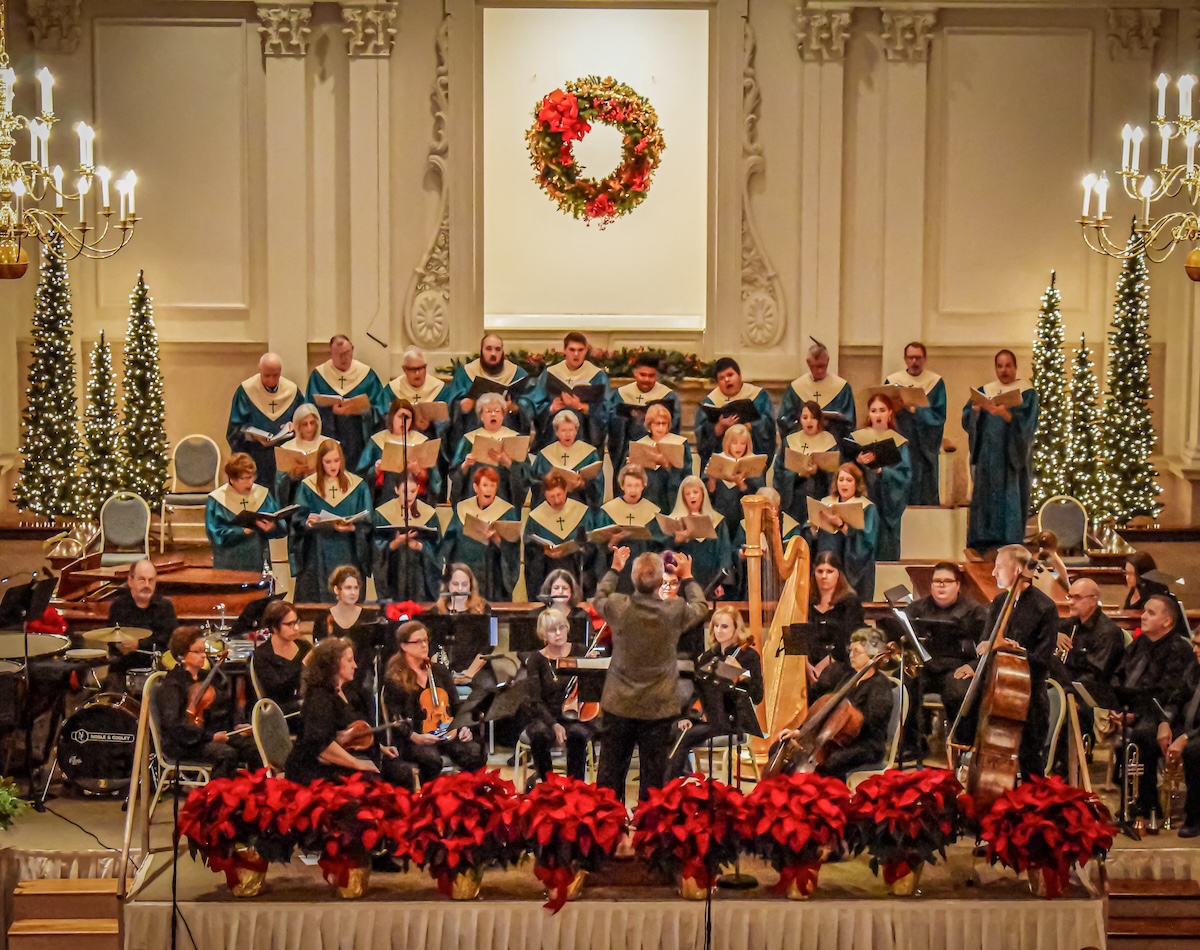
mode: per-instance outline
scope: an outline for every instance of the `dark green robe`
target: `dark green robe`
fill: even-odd
[[[902,386],[918,386],[926,392],[930,406],[895,412],[897,429],[909,442],[912,479],[909,495],[909,504],[915,506],[935,506],[940,504],[940,456],[947,413],[947,401],[944,379],[928,370],[919,377],[913,377],[903,370],[888,377],[885,383]]]
[[[1011,421],[974,409],[970,401],[963,407],[962,424],[968,434],[973,483],[967,542],[968,546],[980,551],[1023,541],[1028,517],[1033,441],[1037,430],[1038,400],[1036,391],[1020,380],[1006,388],[994,380],[983,387],[984,394],[992,396],[1007,388],[1022,388],[1022,404],[1010,409]]]
[[[582,502],[568,498],[561,510],[556,511],[545,502],[531,509],[524,531],[524,563],[527,597],[532,600],[537,597],[547,575],[556,568],[565,569],[577,579],[586,597],[590,597],[593,589],[584,566],[591,565],[593,556],[591,546],[586,539],[586,517],[589,509]],[[580,548],[577,552],[556,559],[548,556],[543,545],[533,538],[542,538],[556,545],[574,540]]]
[[[774,486],[779,493],[781,511],[802,525],[808,521],[807,501],[809,497],[820,499],[828,495],[832,490],[833,474],[819,469],[811,476],[801,476],[786,467],[786,447],[805,454],[841,451],[836,439],[831,432],[823,431],[809,437],[802,430],[786,436],[775,463]]]
[[[567,368],[565,362],[551,364],[539,375],[535,384],[519,401],[524,414],[532,423],[535,434],[535,448],[541,448],[555,441],[551,408],[555,396],[547,387],[548,374],[556,376],[562,381],[574,384],[601,385],[607,390],[609,383],[609,375],[586,359],[578,370],[572,371]],[[607,434],[607,394],[580,416],[579,437],[596,447],[598,452],[603,452]]]
[[[800,426],[800,415],[804,401],[816,401],[824,412],[838,413],[844,421],[833,419],[827,421],[826,427],[840,441],[857,427],[854,395],[848,381],[830,372],[819,382],[813,380],[810,371],[792,382],[782,395],[779,419],[780,430],[786,435],[798,430]]]
[[[262,386],[260,376],[256,374],[241,383],[235,391],[231,405],[226,437],[231,453],[244,452],[253,458],[257,467],[255,482],[270,488],[275,484],[276,470],[273,446],[266,446],[247,436],[246,429],[251,426],[273,435],[290,422],[295,411],[305,400],[294,382],[281,377],[275,393],[269,392]]]
[[[814,539],[810,536],[814,554],[829,550],[838,555],[842,562],[847,581],[855,590],[861,601],[874,601],[876,562],[876,551],[879,528],[879,518],[876,506],[869,499],[859,498],[864,504],[864,526],[862,530],[849,528],[846,533],[839,531],[834,534],[820,529]],[[828,505],[838,504],[838,500],[832,495],[820,500]]]
[[[648,551],[661,553],[667,540],[658,525],[656,518],[661,512],[660,507],[644,496],[637,505],[630,506],[622,496],[611,500],[601,507],[590,511],[586,526],[589,531],[615,525],[626,527],[641,526],[646,527],[652,537],[648,539],[627,538],[620,541],[618,545],[630,548],[629,559],[619,575],[617,590],[621,593],[632,593],[631,568],[633,561],[640,555]],[[612,559],[612,553],[607,543],[595,543],[593,547],[593,555],[591,571],[593,585],[597,584],[609,569]]]
[[[314,475],[304,480],[297,488],[295,502],[302,510],[291,518],[289,554],[294,580],[293,601],[299,603],[334,602],[336,598],[329,585],[330,577],[336,568],[348,564],[356,567],[365,581],[371,570],[371,515],[373,508],[367,483],[351,473],[346,473],[351,489],[345,494],[332,482],[328,488],[330,498],[317,494]],[[362,511],[369,513],[365,522],[357,522],[353,533],[337,531],[331,526],[307,527],[307,515],[326,512],[349,517]]]
[[[315,404],[315,395],[340,395],[346,398],[365,394],[373,407],[361,415],[336,415],[331,408],[319,407],[323,433],[337,440],[342,446],[348,466],[352,465],[360,458],[370,436],[379,426],[374,407],[379,403],[382,384],[373,370],[356,360],[345,373],[339,371],[327,360],[311,372],[306,391],[307,401]]]
[[[506,521],[520,522],[520,511],[498,496],[486,510],[480,510],[475,497],[462,500],[456,507],[444,537],[442,562],[448,565],[459,561],[470,567],[477,578],[480,594],[485,600],[497,602],[511,602],[513,590],[519,578],[521,550],[520,542],[502,540],[497,544],[483,544],[466,535],[463,528],[468,513],[489,522]]]
[[[902,518],[906,508],[911,479],[910,453],[908,443],[899,445],[900,461],[892,465],[876,467],[859,466],[863,472],[868,491],[868,496],[877,508],[879,523],[876,547],[876,560],[895,561],[900,559]],[[857,430],[852,436],[861,446],[865,440],[880,441],[882,434],[872,430]],[[895,442],[904,438],[892,430],[888,430]],[[847,457],[846,461],[858,464],[856,458]]]
[[[767,391],[749,383],[743,383],[742,389],[730,400],[717,388],[713,389],[702,402],[702,406],[722,406],[731,401],[751,400],[760,414],[759,419],[749,425],[753,452],[767,456],[768,467],[773,463],[776,447],[776,422],[773,404]],[[711,455],[721,451],[722,436],[716,434],[714,422],[710,421],[706,412],[698,405],[695,417],[694,430],[702,472]]]
[[[610,390],[608,402],[608,451],[616,473],[624,463],[630,442],[642,439],[649,434],[644,421],[644,410],[639,410],[636,415],[627,416],[617,411],[618,405],[641,406],[660,401],[671,414],[670,433],[679,434],[681,425],[681,407],[678,395],[663,383],[657,382],[649,393],[642,393],[635,382]]]
[[[555,466],[575,472],[602,460],[595,448],[586,442],[578,441],[565,448],[559,442],[555,441],[530,457],[526,469],[530,492],[530,507],[535,508],[542,502],[544,493],[541,481]],[[605,479],[602,469],[595,477],[583,483],[579,488],[569,492],[568,496],[594,508],[599,506],[604,496]]]
[[[242,511],[273,513],[280,509],[270,491],[264,486],[256,484],[247,498],[233,492],[226,483],[210,493],[206,506],[205,528],[212,549],[214,569],[245,571],[261,571],[270,558],[269,539],[286,537],[287,531],[286,524],[277,521],[271,531],[264,532],[256,526],[250,526],[252,534],[246,534],[244,526],[234,522]]]
[[[474,497],[475,489],[473,482],[474,473],[481,467],[489,467],[497,472],[499,480],[497,496],[518,507],[522,506],[528,483],[528,461],[515,461],[508,467],[476,459],[465,473],[461,468],[468,454],[472,453],[475,438],[482,434],[497,439],[512,437],[519,434],[502,426],[497,432],[489,433],[482,429],[476,429],[466,433],[456,447],[451,457],[450,470],[451,492],[450,496],[452,504],[456,505],[463,500]]]
[[[671,468],[660,466],[644,468],[647,481],[642,496],[651,501],[663,511],[669,511],[673,505],[684,478],[693,473],[693,457],[690,445],[684,437],[670,433],[664,438],[663,443],[683,444],[683,461],[681,467]],[[626,462],[623,457],[618,465],[614,456],[614,481],[617,481],[620,469]],[[648,435],[634,441],[649,445],[655,445],[654,440]],[[614,487],[614,493],[620,493],[623,489],[618,482]]]
[[[373,515],[373,542],[374,552],[373,573],[378,600],[430,602],[437,599],[442,571],[439,553],[442,541],[440,525],[435,508],[418,500],[415,511],[410,511],[408,524],[415,527],[424,527],[436,531],[432,538],[421,538],[421,551],[414,550],[405,543],[394,549],[390,546],[397,533],[390,526],[403,526],[405,522],[404,507],[398,497],[375,508]]]

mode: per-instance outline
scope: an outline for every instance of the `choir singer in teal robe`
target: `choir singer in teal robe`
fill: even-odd
[[[382,384],[372,368],[354,359],[354,345],[345,335],[339,334],[331,339],[329,348],[330,358],[311,372],[307,386],[306,401],[319,405],[323,432],[340,443],[347,459],[354,463],[358,461],[376,424],[375,406],[380,402]],[[320,406],[321,401],[335,396],[347,401],[360,396],[365,397],[366,405],[362,411],[356,411],[349,405]]]
[[[271,492],[264,486],[255,483],[256,469],[254,459],[247,453],[234,453],[223,466],[228,481],[210,493],[206,506],[205,529],[213,551],[213,568],[218,569],[244,571],[259,571],[270,565],[269,539],[286,537],[286,526],[278,520],[257,517],[252,525],[237,523],[244,512],[260,512],[273,515],[279,508]]]
[[[776,441],[776,426],[774,409],[769,393],[755,385],[743,382],[739,364],[731,358],[724,357],[717,360],[714,366],[716,386],[702,401],[696,410],[694,428],[702,472],[707,465],[710,455],[720,451],[725,431],[734,424],[742,423],[750,429],[755,454],[766,455],[768,467],[775,457]],[[711,410],[724,408],[732,403],[740,405],[749,402],[758,418],[751,418],[751,413],[734,410],[717,414],[715,420],[710,414]]]
[[[862,601],[874,601],[876,566],[876,549],[879,527],[879,518],[877,509],[867,496],[866,486],[861,470],[853,463],[844,463],[835,475],[833,493],[820,501],[825,505],[858,504],[863,508],[863,525],[861,529],[854,527],[835,516],[826,524],[820,526],[809,522],[809,535],[815,553],[827,551],[837,554],[845,570],[845,576]]]
[[[510,602],[520,573],[520,510],[498,496],[499,476],[494,468],[481,466],[474,470],[472,477],[474,495],[459,502],[447,527],[443,547],[442,561],[447,564],[465,563],[477,578],[481,595],[487,601]],[[513,528],[496,529],[495,525],[500,522],[513,523]],[[514,531],[511,539],[502,535],[499,530]]]
[[[840,441],[856,428],[856,408],[854,395],[848,381],[829,371],[830,356],[825,345],[814,340],[805,359],[810,371],[792,382],[782,395],[778,425],[785,436],[798,429],[800,411],[805,402],[816,401],[825,416],[825,427]]]
[[[523,413],[533,424],[536,448],[541,448],[554,440],[552,420],[562,409],[570,410],[579,417],[581,425],[580,432],[599,452],[603,452],[607,433],[607,403],[609,396],[609,376],[588,359],[589,345],[584,334],[574,331],[564,336],[564,359],[545,368],[531,391],[519,399]],[[602,389],[599,398],[589,401],[577,397],[571,391],[572,387],[580,385],[596,386]]]
[[[431,602],[438,598],[441,574],[440,556],[441,538],[440,524],[435,508],[420,500],[417,474],[411,470],[396,480],[393,498],[375,508],[373,517],[374,575],[377,598],[382,601],[404,601]]]
[[[275,439],[269,438],[291,430],[295,412],[305,401],[296,383],[282,376],[282,361],[276,353],[266,353],[260,359],[258,373],[242,382],[237,388],[232,399],[226,436],[231,453],[247,453],[255,461],[257,482],[269,488],[275,484],[276,468],[274,452]]]
[[[658,379],[660,368],[658,355],[644,351],[635,358],[633,370],[634,382],[611,390],[608,402],[608,453],[618,468],[626,459],[629,443],[648,436],[647,408],[654,405],[664,406],[670,414],[669,431],[678,435],[681,424],[681,407],[678,395]],[[637,556],[631,553],[631,560]]]
[[[612,553],[617,547],[626,546],[630,548],[630,556],[619,575],[617,591],[621,593],[633,593],[630,564],[644,552],[661,552],[665,540],[656,519],[662,512],[658,505],[644,496],[647,483],[646,473],[640,465],[627,464],[619,471],[616,481],[620,494],[599,508],[589,512],[587,526],[589,531],[614,528],[603,541],[594,543],[591,572],[593,588],[609,569]],[[644,529],[648,537],[632,537],[628,532],[643,533],[636,529]]]
[[[900,460],[890,465],[879,465],[874,452],[861,452],[853,459],[861,468],[867,487],[868,496],[878,510],[879,524],[876,548],[876,560],[899,561],[901,554],[901,527],[911,481],[910,453],[906,440],[895,429],[895,415],[891,399],[886,395],[874,394],[868,404],[869,427],[852,433],[851,438],[860,445],[868,445],[875,442],[891,441],[898,446]]]
[[[906,369],[892,374],[884,381],[888,385],[919,388],[924,391],[929,403],[928,407],[898,408],[896,412],[896,430],[909,441],[912,481],[909,493],[909,504],[916,506],[935,506],[940,504],[939,480],[940,472],[940,458],[947,412],[946,388],[941,376],[926,369],[926,352],[924,344],[914,341],[906,346],[904,353]]]
[[[542,494],[545,501],[531,509],[524,531],[524,558],[526,591],[539,593],[546,578],[553,569],[562,568],[572,575],[588,597],[593,593],[589,583],[585,583],[583,565],[591,563],[591,551],[586,539],[585,522],[588,511],[586,504],[568,497],[565,477],[557,472],[551,472],[543,479]]]

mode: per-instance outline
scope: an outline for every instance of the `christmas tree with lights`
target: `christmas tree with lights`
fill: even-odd
[[[100,507],[104,501],[122,487],[122,466],[116,385],[112,362],[111,348],[102,330],[100,338],[91,350],[85,414],[82,458],[83,462],[80,476],[81,514],[96,520]]]
[[[1098,405],[1098,384],[1092,350],[1081,333],[1078,348],[1073,350],[1073,373],[1070,386],[1071,421],[1067,455],[1067,493],[1084,505],[1093,528],[1108,515],[1109,473],[1100,431],[1101,415]]]
[[[1121,526],[1137,515],[1157,516],[1163,506],[1158,501],[1157,472],[1150,460],[1155,444],[1155,434],[1149,406],[1152,394],[1149,378],[1148,296],[1150,287],[1145,257],[1139,253],[1125,260],[1117,284],[1114,316],[1108,339],[1109,349],[1103,419],[1104,456],[1109,466],[1111,514]]]
[[[131,298],[131,308],[124,347],[124,368],[123,383],[125,407],[121,446],[124,468],[122,475],[123,488],[138,494],[153,508],[159,504],[165,491],[168,466],[168,444],[165,431],[165,410],[159,360],[159,343],[153,320],[152,300],[144,280],[144,274],[140,272]]]
[[[69,282],[61,236],[53,235],[49,246],[43,250],[32,326],[33,348],[26,392],[26,404],[21,421],[21,469],[15,488],[14,499],[19,508],[47,516],[78,514],[76,467],[80,443],[76,420],[76,373],[72,339],[73,325]]]
[[[1038,396],[1039,408],[1037,433],[1035,437],[1031,494],[1032,507],[1037,511],[1048,498],[1067,493],[1067,447],[1070,412],[1065,371],[1063,318],[1060,310],[1061,294],[1056,285],[1056,273],[1052,271],[1050,284],[1042,298],[1033,350],[1032,384]]]

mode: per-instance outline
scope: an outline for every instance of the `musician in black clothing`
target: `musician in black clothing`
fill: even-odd
[[[836,553],[822,550],[813,560],[812,577],[809,599],[809,623],[822,625],[825,629],[824,643],[835,651],[818,661],[807,663],[809,688],[808,697],[810,703],[821,696],[836,689],[852,672],[840,645],[847,643],[852,632],[864,626],[864,613],[860,599],[848,582],[840,559]]]
[[[429,658],[429,631],[420,621],[408,621],[400,626],[396,633],[398,648],[388,661],[384,681],[384,698],[390,719],[402,723],[392,728],[403,758],[416,764],[422,783],[431,781],[441,773],[443,755],[461,770],[473,771],[483,767],[487,760],[486,750],[474,730],[465,726],[453,734],[438,735],[434,730],[425,731],[426,717],[437,707],[445,707],[447,724],[457,713],[460,703],[451,670]]]
[[[212,703],[203,714],[203,724],[198,726],[188,714],[189,689],[203,681],[206,656],[205,639],[197,627],[180,627],[175,630],[169,641],[170,651],[178,662],[159,682],[153,698],[164,754],[173,761],[209,764],[213,778],[234,777],[239,767],[259,768],[259,758],[251,735],[229,735],[233,725],[233,707],[228,678],[217,672],[210,685],[215,692]]]
[[[739,610],[730,604],[715,607],[709,623],[709,648],[696,659],[696,670],[703,673],[718,662],[743,670],[734,684],[746,693],[752,703],[757,704],[763,701],[764,688],[761,657],[752,644],[752,635]],[[732,697],[722,696],[724,708],[696,710],[694,698],[685,706],[685,716],[677,723],[682,734],[675,743],[667,768],[666,781],[684,774],[690,753],[703,747],[711,737],[731,735],[729,725],[734,703]],[[736,740],[731,737],[730,747]]]
[[[1168,593],[1163,585],[1147,579],[1145,575],[1155,572],[1158,568],[1155,560],[1149,553],[1136,551],[1127,556],[1124,567],[1126,584],[1128,591],[1123,607],[1126,610],[1142,610],[1150,595],[1157,593]]]
[[[126,670],[136,668],[150,668],[154,661],[153,653],[167,653],[170,638],[177,625],[176,611],[170,600],[157,592],[157,569],[149,559],[142,559],[130,566],[126,585],[116,591],[110,603],[108,621],[113,627],[148,629],[152,635],[140,639],[134,644],[116,644],[109,652],[116,654],[110,659],[109,668],[111,674],[123,674]]]
[[[367,721],[366,704],[354,684],[355,664],[353,644],[347,638],[327,637],[314,648],[303,675],[303,700],[297,737],[285,766],[286,778],[295,782],[308,783],[316,779],[336,780],[357,773],[370,777],[379,777],[392,784],[410,789],[415,789],[413,765],[401,759],[396,748],[373,739],[369,749],[361,752],[348,750],[338,740],[338,733],[359,720]]]
[[[261,689],[260,698],[270,699],[277,703],[286,714],[300,709],[301,676],[312,649],[312,644],[301,637],[299,617],[293,605],[285,601],[277,600],[269,602],[263,613],[262,625],[271,635],[255,649],[252,659],[254,677]]]
[[[578,702],[570,715],[564,707],[572,677],[570,670],[558,670],[558,660],[573,654],[572,645],[568,639],[570,624],[563,606],[551,605],[538,616],[537,634],[546,646],[523,656],[523,663],[531,684],[530,697],[522,706],[518,715],[521,727],[526,734],[538,779],[544,780],[552,771],[552,748],[566,746],[566,770],[568,776],[581,780],[586,778],[587,745],[597,731],[593,723],[579,720]]]
[[[1168,768],[1181,762],[1186,787],[1184,824],[1177,830],[1180,838],[1200,837],[1200,637],[1193,637],[1191,642],[1193,654],[1197,661],[1191,665],[1186,683],[1175,695],[1166,708],[1169,719],[1158,726],[1158,742],[1167,759]]]

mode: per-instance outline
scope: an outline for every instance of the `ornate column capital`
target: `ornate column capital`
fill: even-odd
[[[342,4],[341,9],[342,20],[346,24],[342,30],[347,39],[347,48],[350,57],[369,58],[386,58],[390,56],[397,31],[394,26],[397,15],[397,3]]]
[[[264,55],[274,57],[302,57],[306,55],[309,42],[311,11],[310,5],[289,4],[276,6],[258,6],[257,12],[261,22],[259,29],[262,39]]]
[[[81,13],[81,0],[27,0],[26,5],[30,38],[34,48],[40,51],[71,54],[77,51],[81,37],[80,19]]]
[[[802,59],[808,62],[842,61],[845,57],[845,45],[849,35],[850,10],[808,10],[801,6],[797,10],[797,46]]]
[[[882,25],[881,37],[886,57],[889,61],[924,62],[928,60],[930,44],[937,17],[936,10],[883,10],[881,19]]]
[[[1107,9],[1108,41],[1110,58],[1114,60],[1123,59],[1148,60],[1152,58],[1160,38],[1159,33],[1162,11],[1158,9]]]

